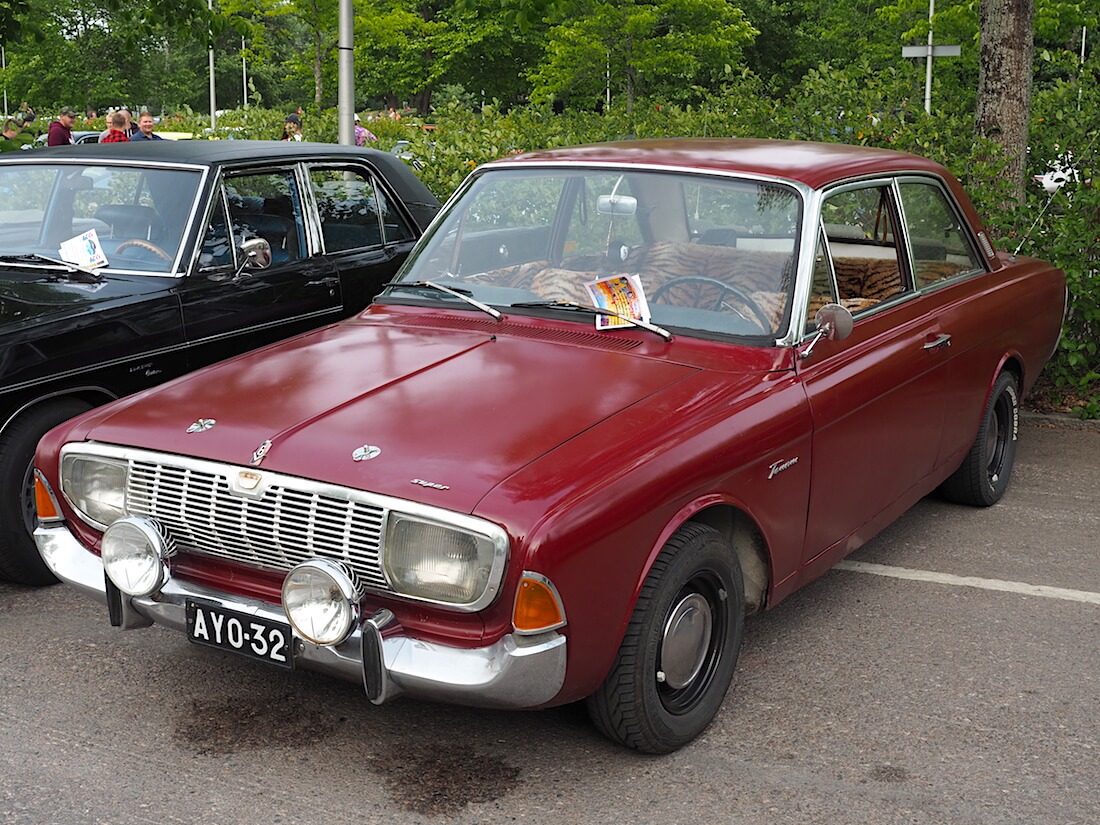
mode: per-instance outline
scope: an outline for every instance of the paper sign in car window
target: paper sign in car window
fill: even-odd
[[[91,229],[62,243],[59,249],[59,255],[64,261],[85,267],[99,267],[108,265],[107,259],[99,240],[95,229]]]
[[[650,313],[639,276],[631,274],[618,274],[584,284],[594,305],[616,313],[627,318],[648,322]],[[633,326],[628,320],[612,316],[596,315],[595,325],[598,330],[622,328]]]

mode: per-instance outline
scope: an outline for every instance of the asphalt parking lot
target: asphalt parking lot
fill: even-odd
[[[498,713],[407,702],[373,708],[355,686],[305,673],[284,673],[189,644],[179,635],[157,628],[123,634],[108,627],[106,610],[59,587],[35,590],[0,584],[0,823],[439,823],[851,823],[1048,823],[1093,825],[1100,815],[1100,431],[1029,416],[1024,423],[1012,487],[999,505],[982,511],[926,500],[832,572],[749,624],[737,675],[720,716],[696,743],[668,757],[642,758],[600,739],[577,706],[538,713]]]

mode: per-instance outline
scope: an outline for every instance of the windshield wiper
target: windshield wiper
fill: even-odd
[[[427,280],[412,282],[392,282],[385,284],[386,287],[411,289],[424,288],[436,290],[455,297],[488,314],[496,320],[501,320],[502,315],[498,310],[471,297],[470,290],[452,288]]]
[[[70,274],[78,272],[91,276],[93,280],[98,281],[103,279],[102,274],[93,269],[37,253],[27,253],[23,254],[0,255],[0,261],[12,263],[29,262],[43,262],[62,267]]]
[[[623,320],[635,326],[652,332],[660,336],[666,341],[671,341],[673,337],[669,331],[657,325],[605,308],[593,305],[570,301],[552,300],[548,301],[542,301],[520,302],[511,304],[512,307],[525,308],[537,308],[541,307],[575,309],[589,312],[599,315],[613,317]]]

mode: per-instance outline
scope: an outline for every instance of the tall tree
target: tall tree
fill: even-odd
[[[758,33],[739,9],[724,0],[578,0],[576,6],[563,12],[565,18],[550,31],[546,57],[532,75],[534,98],[566,97],[595,105],[606,95],[622,96],[629,111],[637,97],[644,94],[685,102],[698,98],[705,88],[719,84],[730,66],[740,66],[744,49]]]
[[[1006,167],[1018,203],[1023,204],[1032,82],[1034,0],[980,0],[980,56],[978,90],[976,105],[976,130],[979,136],[994,140],[1002,146]]]

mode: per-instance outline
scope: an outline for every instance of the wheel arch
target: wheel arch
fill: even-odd
[[[744,582],[746,611],[748,615],[762,611],[766,606],[771,580],[772,568],[766,540],[755,520],[743,509],[730,503],[714,503],[694,513],[682,523],[693,522],[711,527],[724,537],[737,554]]]
[[[94,408],[114,400],[117,400],[118,396],[105,388],[93,385],[87,385],[55,390],[44,394],[26,398],[9,410],[5,410],[5,417],[0,423],[0,436],[11,426],[11,424],[34,410],[61,399],[74,399],[85,403]]]

